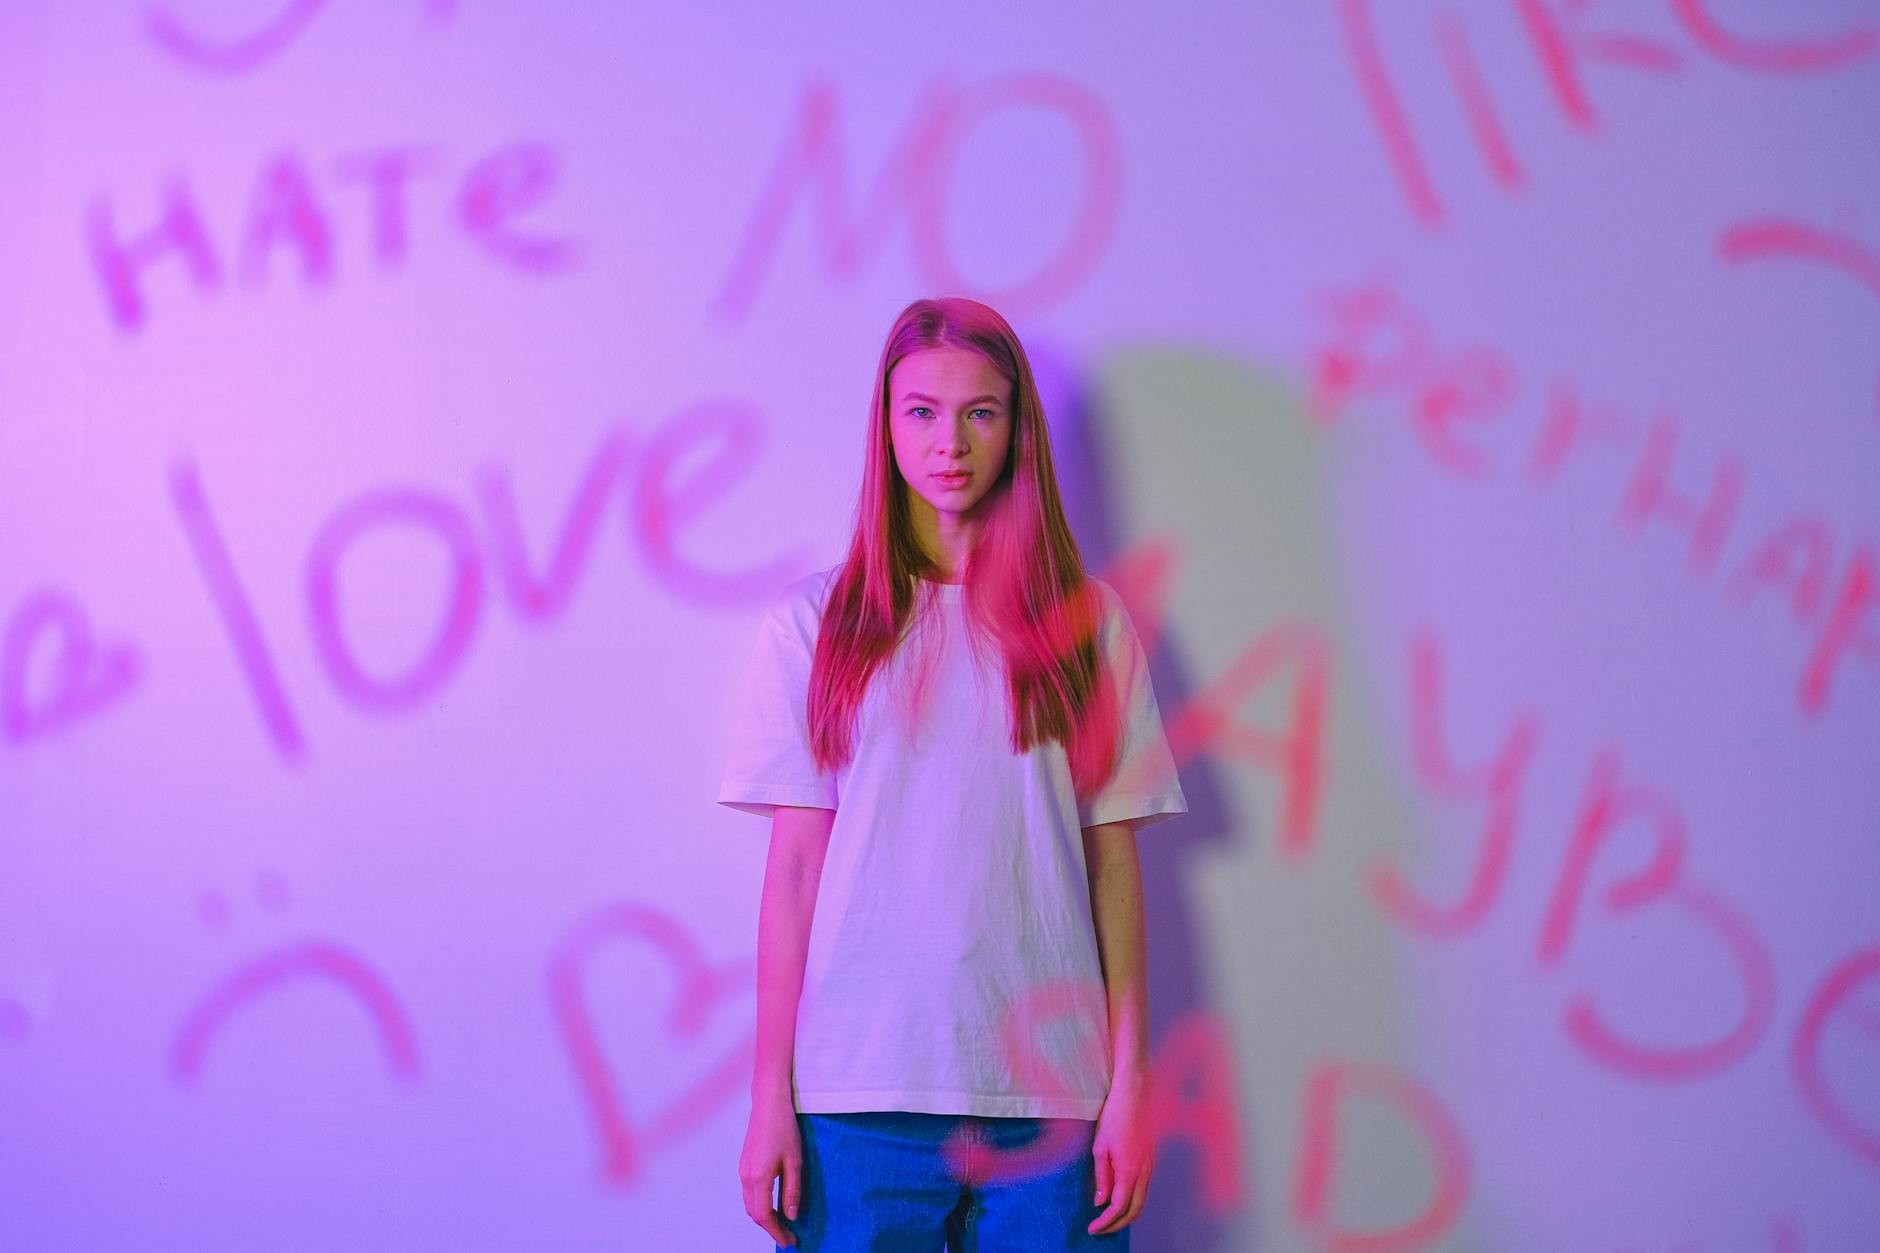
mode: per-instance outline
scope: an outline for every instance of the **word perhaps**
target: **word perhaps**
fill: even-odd
[[[1379,396],[1405,402],[1419,449],[1434,466],[1460,482],[1508,474],[1538,491],[1555,484],[1569,468],[1617,479],[1612,521],[1621,535],[1634,540],[1652,526],[1679,532],[1685,541],[1683,574],[1716,585],[1733,608],[1740,611],[1760,598],[1775,598],[1787,611],[1786,621],[1808,641],[1795,686],[1796,707],[1810,718],[1820,716],[1838,679],[1851,662],[1880,663],[1880,561],[1871,537],[1844,534],[1830,517],[1804,509],[1793,512],[1758,535],[1742,537],[1736,524],[1740,502],[1753,483],[1742,457],[1724,451],[1697,472],[1691,488],[1674,482],[1683,424],[1662,410],[1647,419],[1592,400],[1568,379],[1549,382],[1538,424],[1528,436],[1518,430],[1523,399],[1516,372],[1506,355],[1487,345],[1441,348],[1423,316],[1386,285],[1373,283],[1334,293],[1326,301],[1336,329],[1312,355],[1311,414],[1325,428],[1340,420],[1352,399]],[[1507,449],[1509,438],[1524,440],[1524,449]]]

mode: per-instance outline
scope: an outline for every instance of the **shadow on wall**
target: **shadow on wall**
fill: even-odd
[[[1259,377],[1244,360],[1177,347],[1130,347],[1103,360],[1086,382],[1048,344],[1031,354],[1051,421],[1054,463],[1087,568],[1121,589],[1150,659],[1153,683],[1190,810],[1140,837],[1149,943],[1151,1040],[1157,1098],[1157,1154],[1149,1204],[1134,1226],[1144,1247],[1241,1253],[1285,1247],[1286,1232],[1333,1234],[1332,1201],[1341,1215],[1420,1215],[1400,1231],[1456,1224],[1460,1189],[1400,1195],[1394,1181],[1428,1179],[1430,1150],[1397,1136],[1365,1153],[1366,1174],[1341,1169],[1331,1102],[1352,1094],[1339,1058],[1314,1054],[1324,1039],[1363,1042],[1354,1060],[1404,1056],[1391,937],[1357,890],[1357,863],[1409,826],[1377,729],[1350,685],[1328,682],[1346,663],[1338,637],[1337,549],[1329,529],[1330,451],[1296,388]],[[1338,831],[1371,840],[1372,847],[1322,845],[1325,762],[1362,783],[1339,798]],[[1453,1184],[1464,1168],[1434,1135]],[[1255,1188],[1255,1164],[1272,1187],[1271,1194]]]

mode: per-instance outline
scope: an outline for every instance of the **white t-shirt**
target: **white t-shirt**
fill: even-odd
[[[840,772],[816,771],[807,731],[807,686],[823,605],[840,567],[829,567],[791,583],[761,622],[717,802],[767,818],[779,804],[835,809],[811,927],[794,1047],[793,1092],[799,1112],[901,1110],[1011,1117],[1097,1118],[1109,1088],[1111,1050],[1081,829],[1127,819],[1138,830],[1187,811],[1137,635],[1114,588],[1096,580],[1105,609],[1098,639],[1112,669],[1124,725],[1118,770],[1104,790],[1083,804],[1076,799],[1064,746],[1055,740],[1014,755],[1002,658],[975,657],[965,638],[962,585],[933,583],[935,617],[915,623],[894,656],[873,677],[857,718],[853,758]]]

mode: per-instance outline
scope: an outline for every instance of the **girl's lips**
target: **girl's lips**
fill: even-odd
[[[960,472],[956,473],[938,472],[933,476],[943,484],[949,486],[960,486],[971,477],[970,472]]]

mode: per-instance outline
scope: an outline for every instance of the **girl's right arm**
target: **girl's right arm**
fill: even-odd
[[[826,850],[836,810],[778,805],[775,809],[760,907],[757,964],[757,1014],[756,1055],[752,1089],[753,1103],[779,1102],[794,1111],[792,1076],[796,1019],[804,975],[809,934]]]
[[[757,968],[757,1026],[751,1115],[740,1160],[740,1175],[746,1212],[780,1246],[791,1247],[797,1242],[784,1221],[796,1219],[801,1196],[802,1154],[792,1079],[795,1029],[817,892],[835,810],[778,805],[775,809],[760,908]]]

